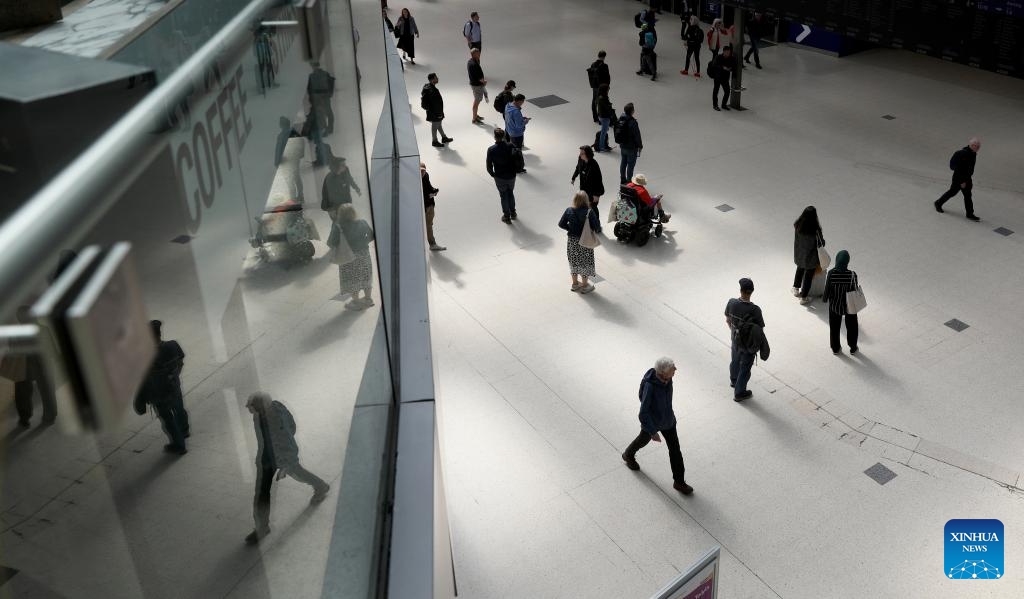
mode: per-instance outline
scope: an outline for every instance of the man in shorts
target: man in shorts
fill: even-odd
[[[477,48],[471,48],[471,57],[467,63],[467,71],[470,85],[473,92],[474,101],[472,106],[473,124],[483,123],[483,119],[478,114],[478,108],[481,101],[487,97],[486,87],[487,81],[484,77],[484,73],[480,64],[480,50]]]

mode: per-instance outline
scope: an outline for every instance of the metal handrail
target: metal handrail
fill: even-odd
[[[135,172],[143,166],[140,155],[151,152],[152,133],[166,117],[168,109],[189,93],[194,77],[215,62],[222,49],[251,34],[251,24],[267,9],[285,3],[280,0],[253,0],[160,85],[144,98],[0,226],[0,315],[7,315],[22,299],[18,291],[32,288],[43,280],[45,273],[41,265],[48,264],[57,256],[62,244],[69,247],[85,237],[115,203],[134,178],[125,174]]]

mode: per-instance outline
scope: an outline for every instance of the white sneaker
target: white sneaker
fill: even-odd
[[[806,305],[811,303],[812,301],[813,300],[809,297],[804,297],[806,298],[801,298],[799,302],[802,305]]]
[[[792,295],[798,298],[800,290],[798,287],[792,287],[791,290]]]
[[[432,251],[443,251],[447,249],[445,246],[442,246],[438,244],[434,243],[435,244],[431,244],[429,249]]]

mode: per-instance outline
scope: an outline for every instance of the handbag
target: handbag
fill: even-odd
[[[583,247],[593,249],[601,245],[601,241],[594,232],[590,224],[589,217],[592,211],[588,209],[579,243]]]
[[[862,288],[858,284],[854,289],[846,293],[846,305],[848,314],[856,314],[863,310],[868,305]]]
[[[824,271],[828,268],[831,263],[831,257],[827,250],[823,246],[817,248],[818,259],[820,268]]]

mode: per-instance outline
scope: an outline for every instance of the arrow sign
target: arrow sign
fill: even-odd
[[[803,30],[795,39],[796,42],[801,43],[805,39],[811,34],[811,28],[804,24],[800,24]]]

